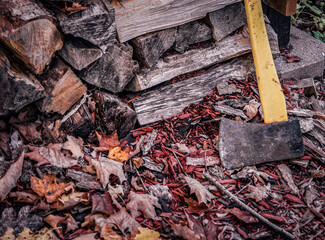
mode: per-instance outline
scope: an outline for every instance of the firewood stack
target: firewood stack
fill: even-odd
[[[121,1],[112,3],[108,0],[0,0],[0,85],[3,91],[0,97],[0,117],[8,117],[30,106],[34,106],[50,120],[49,127],[62,129],[72,135],[86,137],[92,134],[96,128],[107,134],[117,129],[121,138],[134,128],[137,120],[143,125],[168,117],[179,112],[189,104],[201,101],[203,97],[212,92],[216,84],[231,79],[243,79],[253,71],[250,55],[251,50],[243,3],[239,0],[206,0],[196,1],[182,0],[164,5],[159,1],[153,1],[149,4],[145,4],[146,0]],[[276,33],[267,23],[267,29],[274,57],[280,56]],[[133,103],[134,111],[120,98],[126,92],[139,92]],[[179,78],[186,75],[193,77],[172,85],[170,80]],[[200,71],[198,76],[192,72]]]

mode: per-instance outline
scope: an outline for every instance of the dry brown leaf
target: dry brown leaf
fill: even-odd
[[[97,233],[88,233],[90,234],[85,234],[78,237],[74,238],[74,240],[96,240],[95,235],[96,237]]]
[[[127,209],[131,212],[131,216],[133,217],[137,217],[138,215],[138,211],[142,212],[145,218],[154,219],[155,219],[156,215],[155,208],[156,207],[161,209],[161,205],[158,202],[158,198],[147,194],[137,194],[131,191],[129,195],[129,199],[130,201],[126,206]]]
[[[128,160],[129,156],[129,153],[122,150],[121,147],[115,147],[109,151],[109,153],[108,157],[111,159],[115,160],[119,162],[123,162],[122,163]]]
[[[28,123],[26,124],[14,124],[14,126],[19,132],[23,137],[25,139],[29,142],[35,143],[36,142],[41,142],[42,140],[41,132],[36,129],[40,126],[40,124],[34,123]]]
[[[44,221],[50,225],[51,227],[55,229],[55,230],[62,239],[63,237],[62,228],[58,226],[65,221],[66,217],[64,217],[56,216],[51,214],[49,215],[48,216],[44,218]]]
[[[101,230],[100,234],[103,239],[106,240],[121,240],[123,239],[122,236],[121,236],[114,231],[111,226],[108,225],[110,224],[105,223]]]
[[[13,192],[8,195],[11,198],[15,198],[14,202],[20,202],[32,204],[39,202],[37,205],[37,209],[44,210],[50,210],[50,205],[41,200],[39,203],[40,197],[36,194],[25,192]]]
[[[56,202],[61,195],[73,189],[73,184],[71,183],[57,183],[56,176],[54,175],[46,175],[43,180],[33,176],[31,178],[31,186],[32,190],[40,196],[42,197],[45,196],[47,202],[50,203]]]
[[[311,176],[314,178],[324,178],[325,176],[325,170],[312,170],[311,172]]]
[[[230,213],[242,221],[248,224],[251,223],[255,223],[259,222],[258,220],[249,213],[241,210],[237,208],[233,208],[231,209],[227,209],[226,211]]]
[[[180,236],[185,239],[188,240],[201,240],[202,238],[201,234],[198,234],[191,230],[189,227],[181,225],[182,224],[171,224],[172,230],[173,230],[175,235]]]
[[[126,180],[123,169],[123,163],[118,162],[104,157],[100,157],[98,161],[94,159],[90,159],[90,165],[94,166],[96,170],[97,176],[97,177],[100,181],[103,187],[104,189],[109,182],[109,176],[113,174],[119,177],[120,183],[121,183]]]
[[[140,231],[139,235],[138,233],[134,239],[135,240],[160,240],[161,238],[160,239],[160,235],[159,233],[148,228],[139,227],[138,230]]]
[[[88,204],[88,194],[83,192],[75,192],[68,194],[69,195],[64,194],[60,197],[59,198],[57,202],[51,205],[51,208],[55,208],[59,211],[76,206],[79,202],[80,203]]]
[[[39,147],[31,146],[29,144],[28,148],[33,152],[25,153],[25,157],[37,162],[36,166],[42,166],[40,165],[50,164],[50,162],[39,153],[39,149],[40,149]]]
[[[134,176],[131,177],[131,182],[130,182],[132,187],[137,191],[145,192],[145,188],[144,190],[143,186],[139,186],[137,182],[138,178]]]
[[[143,159],[140,157],[133,157],[132,160],[133,164],[137,167],[135,168],[140,168],[141,167],[143,163]]]
[[[92,207],[91,214],[99,213],[103,213],[109,215],[111,215],[115,213],[117,209],[114,204],[113,200],[109,192],[105,192],[105,194],[100,196],[96,194],[92,196]]]
[[[254,99],[250,101],[248,105],[245,106],[243,110],[244,110],[245,114],[247,115],[249,119],[248,120],[252,119],[257,115],[259,106],[260,106],[260,103],[256,102],[256,100]]]
[[[69,232],[69,231],[73,231],[77,229],[78,229],[78,225],[74,218],[70,215],[72,214],[67,214],[66,213],[67,217],[64,222],[65,223],[67,227],[66,228],[65,234]]]
[[[82,228],[87,227],[94,227],[94,230],[100,232],[104,225],[107,219],[103,214],[91,214],[86,216],[84,221],[81,226]]]
[[[119,228],[120,231],[125,235],[130,232],[131,236],[135,236],[136,233],[138,233],[138,229],[140,226],[140,224],[128,213],[127,212],[125,208],[123,208],[123,209],[113,215],[111,215],[107,220],[107,224],[110,225],[108,226],[113,225]]]
[[[184,199],[188,206],[188,208],[186,208],[186,212],[191,213],[195,213],[200,215],[201,214],[209,210],[210,206],[209,208],[205,203],[200,203],[200,204],[196,201],[191,198],[184,198]]]
[[[186,177],[186,175],[184,178],[188,184],[190,188],[191,193],[195,193],[199,203],[203,203],[207,204],[207,202],[210,202],[215,196],[204,187],[201,183],[194,179],[190,177]]]
[[[0,180],[0,200],[4,200],[7,196],[11,189],[15,187],[18,180],[22,173],[23,162],[24,158],[24,152],[22,152],[17,161],[10,166],[10,167],[6,173]]]
[[[75,159],[83,158],[84,154],[82,151],[83,140],[81,138],[77,139],[72,136],[68,135],[67,138],[68,139],[65,143],[64,142],[63,149],[68,150],[72,153],[72,157]]]
[[[99,142],[99,148],[102,150],[110,150],[114,148],[115,147],[120,146],[120,143],[118,137],[117,131],[115,131],[110,135],[105,135],[104,133],[98,132],[96,130],[96,134]]]
[[[271,191],[270,187],[271,187],[269,183],[267,186],[259,186],[257,187],[250,185],[249,184],[247,190],[250,192],[245,194],[245,197],[251,198],[256,200],[257,202],[263,200],[263,199],[268,197],[269,196],[269,192]]]
[[[277,166],[278,170],[280,171],[281,175],[282,178],[291,190],[292,193],[294,194],[298,194],[299,192],[299,190],[294,182],[294,181],[291,170],[286,164],[281,164]]]
[[[14,237],[16,236],[13,234],[14,229],[8,227],[6,233],[2,236],[0,238],[2,240],[24,240],[28,239],[39,240],[53,240],[53,233],[51,229],[45,228],[35,232],[33,232],[28,228],[24,228],[22,232],[19,233],[18,237]]]

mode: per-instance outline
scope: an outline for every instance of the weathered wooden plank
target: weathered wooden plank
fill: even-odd
[[[113,45],[109,46],[107,50],[100,59],[99,59],[92,64],[80,71],[79,76],[85,81],[98,87],[103,88],[110,91],[114,93],[121,92],[133,77],[135,73],[138,69],[138,62],[132,59],[132,54],[133,50],[131,46],[127,44],[120,44],[116,43]]]
[[[180,25],[205,17],[208,12],[212,12],[233,3],[241,1],[241,0],[179,0],[130,0],[126,1],[123,1],[122,4],[114,4],[116,24],[119,40],[123,42],[144,34]]]
[[[164,59],[160,59],[155,66],[149,69],[145,69],[136,75],[127,89],[133,91],[140,91],[154,86],[180,75],[210,66],[216,63],[220,62],[239,56],[251,51],[250,39],[240,34],[237,35],[231,36],[218,43],[217,44],[205,49],[196,49],[188,51],[183,54],[178,54],[167,57]]]
[[[66,34],[70,34],[75,37],[79,37],[84,39],[99,47],[104,51],[106,50],[108,46],[113,44],[115,40],[116,36],[116,32],[114,14],[114,9],[112,5],[107,0],[103,1],[98,0],[94,0],[87,10],[75,13],[69,16],[63,13],[59,14],[57,17],[63,32]]]
[[[242,3],[236,3],[225,7],[225,8],[218,10],[208,14],[206,18],[208,22],[212,29],[213,35],[213,37],[217,42],[224,38],[237,29],[243,26],[246,22],[245,8],[244,7]]]
[[[141,125],[145,125],[166,118],[170,117],[180,112],[190,104],[199,102],[207,95],[212,93],[217,83],[223,82],[232,79],[244,79],[252,70],[252,59],[247,60],[240,58],[221,65],[212,69],[207,73],[203,75],[185,80],[174,84],[167,85],[145,93],[137,99],[133,101],[133,104],[138,117],[138,120]]]
[[[147,67],[152,67],[158,60],[162,56],[164,52],[174,45],[175,41],[175,37],[177,28],[171,28],[169,29],[163,30],[151,33],[146,34],[133,39],[130,41],[134,49],[136,57],[140,60],[143,65]]]
[[[196,43],[201,42],[208,40],[212,38],[211,29],[206,25],[198,21],[192,21],[192,22],[179,26],[177,30],[176,39],[174,49],[179,52],[182,53],[187,49],[189,45]]]

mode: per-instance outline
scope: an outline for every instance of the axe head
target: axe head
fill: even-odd
[[[219,142],[219,152],[221,160],[226,169],[233,169],[250,165],[254,165],[262,163],[288,159],[292,159],[300,157],[304,155],[304,151],[301,131],[300,128],[299,120],[296,119],[283,122],[263,124],[264,123],[246,123],[234,121],[229,119],[223,118],[220,123]]]

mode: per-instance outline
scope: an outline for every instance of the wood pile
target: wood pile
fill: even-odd
[[[222,117],[248,122],[263,122],[256,82],[244,6],[241,0],[179,0],[175,1],[145,0],[112,1],[107,0],[0,0],[0,87],[3,91],[0,98],[0,239],[168,239],[257,239],[262,238],[283,239],[281,234],[291,237],[324,239],[324,203],[325,151],[325,80],[309,78],[323,74],[323,57],[318,56],[325,47],[317,42],[317,50],[305,50],[306,60],[302,59],[289,48],[280,50],[277,37],[266,16],[265,20],[272,52],[280,69],[279,73],[288,78],[281,82],[286,98],[289,116],[300,119],[306,150],[304,157],[280,163],[273,163],[233,170],[224,169],[218,155],[218,124]],[[290,74],[295,73],[299,65],[299,77],[304,76],[302,81],[289,79]],[[255,217],[240,209],[243,205],[256,213]],[[293,43],[302,44],[299,36],[295,29]],[[313,55],[317,55],[317,62],[309,61]],[[281,233],[269,230],[272,224],[277,226],[272,228]],[[285,63],[298,63],[293,66]]]

